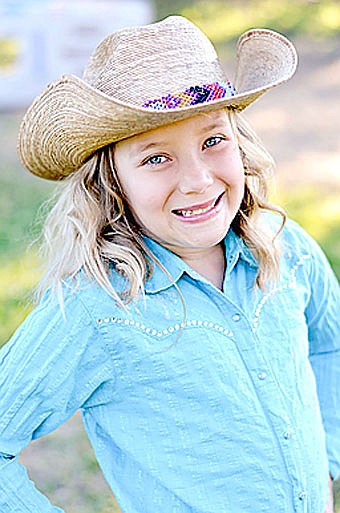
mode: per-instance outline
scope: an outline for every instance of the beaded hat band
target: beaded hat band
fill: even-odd
[[[190,21],[180,16],[171,16],[162,21],[145,26],[124,28],[109,35],[99,44],[90,57],[82,78],[72,75],[65,75],[48,85],[34,101],[24,116],[19,132],[18,152],[23,165],[31,172],[41,177],[52,180],[60,180],[81,167],[99,149],[107,145],[156,128],[200,114],[223,108],[242,110],[268,90],[286,81],[294,74],[297,64],[296,52],[291,42],[278,33],[263,29],[253,29],[242,35],[237,44],[235,88],[226,74],[209,39]]]
[[[236,92],[235,88],[229,80],[228,83],[222,83],[216,82],[212,84],[206,84],[199,86],[194,86],[188,87],[185,91],[173,94],[170,93],[165,96],[153,100],[149,100],[143,104],[143,107],[158,110],[176,109],[198,104],[208,102],[227,97],[228,98],[235,96]]]

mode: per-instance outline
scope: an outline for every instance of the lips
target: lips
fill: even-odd
[[[221,199],[224,194],[224,190],[215,200],[204,203],[197,205],[193,205],[187,208],[179,209],[175,209],[171,211],[176,215],[185,218],[192,218],[196,216],[200,216],[208,213],[214,211]]]

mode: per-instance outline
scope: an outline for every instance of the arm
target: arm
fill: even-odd
[[[30,513],[38,511],[42,513],[61,513],[62,510],[51,505],[28,478],[26,471],[18,461],[17,455],[33,439],[43,436],[52,431],[69,418],[81,406],[98,401],[103,402],[101,383],[111,380],[108,374],[107,356],[95,325],[80,302],[74,297],[65,301],[65,316],[64,318],[57,301],[44,301],[26,320],[13,337],[3,348],[0,354],[0,513]]]
[[[310,349],[310,361],[315,375],[320,406],[326,437],[326,443],[329,462],[329,472],[335,480],[340,474],[340,314],[340,302],[339,285],[324,255],[314,241],[310,241],[312,261],[310,271],[310,296],[306,312],[309,333]]]

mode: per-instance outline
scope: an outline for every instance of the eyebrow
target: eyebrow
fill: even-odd
[[[217,129],[225,128],[226,123],[225,122],[224,120],[220,120],[222,121],[217,121],[208,125],[203,126],[201,130],[199,130],[199,133],[202,133],[206,131],[211,131]]]
[[[159,140],[159,141],[147,143],[145,144],[141,143],[139,144],[137,143],[133,151],[141,152],[148,151],[153,148],[161,146],[166,144],[166,141],[164,140]]]

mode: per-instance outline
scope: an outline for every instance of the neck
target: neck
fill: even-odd
[[[225,253],[222,244],[198,251],[193,251],[187,250],[184,255],[174,251],[179,256],[194,270],[209,281],[216,287],[222,291],[226,265],[225,258]]]

